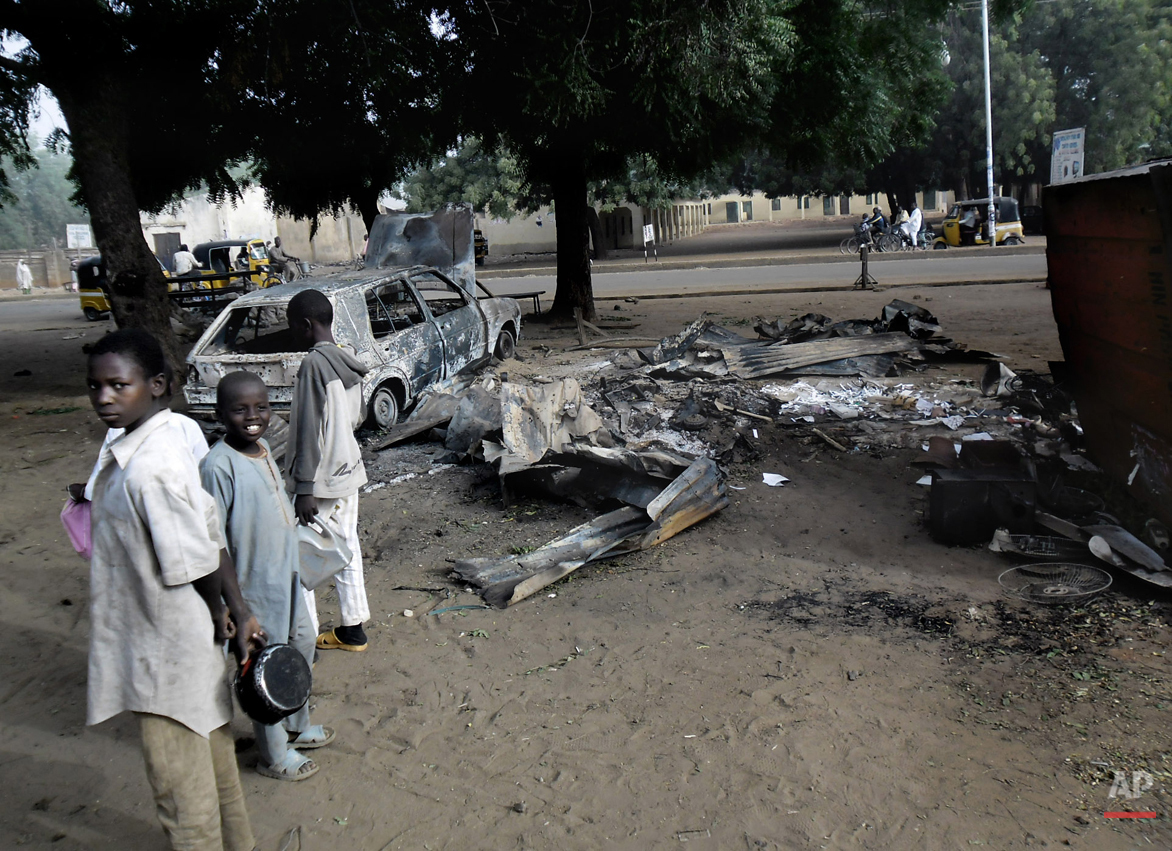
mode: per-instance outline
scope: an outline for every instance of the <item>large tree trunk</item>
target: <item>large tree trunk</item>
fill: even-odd
[[[598,212],[593,205],[588,204],[585,209],[589,230],[590,237],[594,252],[594,259],[608,259],[608,248],[606,244]]]
[[[380,193],[376,190],[367,190],[357,195],[354,201],[355,205],[363,220],[368,236],[372,229],[375,219],[379,215],[378,198]]]
[[[587,185],[585,170],[580,156],[568,155],[560,159],[561,165],[551,180],[554,195],[557,244],[557,281],[555,299],[550,315],[560,317],[572,317],[576,308],[581,308],[584,319],[593,319],[595,315],[589,255],[589,240],[586,211]]]
[[[55,86],[54,91],[68,125],[74,164],[90,216],[95,238],[106,266],[113,316],[119,328],[136,327],[149,331],[160,341],[181,382],[185,375],[183,359],[171,325],[166,278],[145,240],[130,175],[129,158],[130,119],[139,107],[117,79],[94,80],[92,76],[77,89]]]

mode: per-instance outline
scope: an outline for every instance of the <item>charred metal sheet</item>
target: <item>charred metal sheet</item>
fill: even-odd
[[[444,443],[445,448],[462,456],[471,456],[477,453],[484,438],[489,435],[499,431],[501,427],[501,399],[499,393],[493,393],[478,385],[473,385],[461,398],[451,418]]]
[[[701,318],[696,320],[681,332],[674,336],[665,338],[654,347],[636,350],[638,354],[647,364],[655,365],[681,358],[708,329],[712,325],[711,320]]]
[[[1149,547],[1125,529],[1115,525],[1091,525],[1082,527],[1085,533],[1103,538],[1110,546],[1113,551],[1128,559],[1147,571],[1168,571],[1169,569],[1161,555]]]
[[[837,338],[784,345],[729,346],[721,349],[730,373],[741,378],[759,378],[814,365],[866,355],[878,355],[914,351],[920,344],[905,333],[889,333],[847,338]]]
[[[449,205],[435,213],[418,213],[394,212],[377,216],[370,232],[366,258],[366,270],[404,267],[419,265],[436,267],[469,293],[475,293],[475,275],[473,232],[473,217],[470,205]]]
[[[406,420],[388,431],[384,437],[372,445],[372,449],[376,451],[406,440],[446,424],[451,420],[463,395],[475,380],[473,375],[458,375],[434,384],[423,391],[416,406]]]
[[[1088,452],[1097,464],[1147,505],[1163,522],[1172,522],[1172,351],[1172,161],[1164,160],[1044,188],[1049,280],[1053,309]]]
[[[453,573],[460,579],[479,588],[486,602],[499,608],[504,608],[517,602],[562,578],[594,558],[599,558],[614,544],[646,528],[649,522],[644,512],[632,507],[624,507],[577,527],[568,534],[520,557],[460,559],[454,562]]]
[[[499,608],[511,606],[562,578],[585,564],[653,547],[728,506],[723,476],[713,460],[701,458],[694,461],[643,508],[628,506],[605,514],[532,552],[519,557],[457,559],[453,569],[456,576],[478,588],[485,601]]]
[[[500,469],[502,477],[517,469],[540,462],[547,452],[558,452],[568,447],[575,438],[583,438],[605,429],[601,420],[585,401],[578,382],[572,378],[539,387],[508,383],[503,384],[501,393],[502,444],[506,452],[501,459]]]

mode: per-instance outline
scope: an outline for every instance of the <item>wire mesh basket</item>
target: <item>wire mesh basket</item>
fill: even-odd
[[[1108,589],[1112,583],[1111,574],[1099,568],[1081,564],[1061,563],[1040,563],[1013,567],[1001,573],[998,579],[1000,585],[1009,595],[1026,602],[1045,605],[1059,605],[1086,602]]]

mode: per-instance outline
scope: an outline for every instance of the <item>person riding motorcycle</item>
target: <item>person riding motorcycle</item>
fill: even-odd
[[[906,222],[901,225],[901,227],[907,240],[910,241],[913,247],[919,247],[919,235],[923,225],[923,213],[918,207],[915,201],[911,201],[911,208]]]
[[[887,222],[880,207],[875,206],[870,217],[865,218],[864,222],[874,231],[881,233],[885,231],[887,227]]]

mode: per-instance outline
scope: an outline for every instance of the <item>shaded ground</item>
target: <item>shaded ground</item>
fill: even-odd
[[[362,528],[373,617],[369,653],[324,655],[315,672],[315,718],[340,730],[337,745],[315,753],[324,770],[307,783],[283,785],[254,774],[255,750],[242,751],[243,778],[262,849],[274,851],[298,824],[301,848],[675,848],[684,840],[706,848],[1169,848],[1168,797],[1168,602],[1126,585],[1079,610],[1036,609],[1004,599],[995,579],[1006,564],[983,549],[936,546],[922,526],[926,489],[916,487],[915,450],[877,449],[841,454],[793,427],[756,423],[758,457],[730,468],[730,508],[651,551],[584,569],[510,610],[428,611],[478,602],[447,580],[447,559],[539,545],[590,516],[583,509],[543,503],[502,506],[491,470],[475,467],[432,468],[433,444],[384,451],[370,465],[380,480],[418,474],[362,496]],[[0,847],[161,849],[133,724],[125,719],[84,729],[87,575],[57,521],[65,483],[83,478],[103,434],[82,396],[80,342],[57,332],[14,332],[0,338],[4,487],[0,517],[0,610],[7,636],[0,678]],[[1005,354],[1011,367],[1041,370],[1060,355],[1046,291],[1033,284],[899,290],[899,297],[925,304],[955,340]],[[702,308],[747,334],[753,317],[821,312],[838,318],[875,316],[891,292],[782,295],[620,304],[634,335],[673,334]],[[516,377],[573,374],[586,383],[615,352],[566,353],[572,334],[530,324],[507,371]],[[1107,797],[1115,769],[1151,772],[1156,784],[1135,802]],[[1155,809],[1157,821],[1106,821],[1107,809]],[[931,369],[923,378],[972,380],[974,368]],[[784,489],[761,485],[762,470],[791,478]],[[326,621],[337,611],[331,593],[320,605]]]

